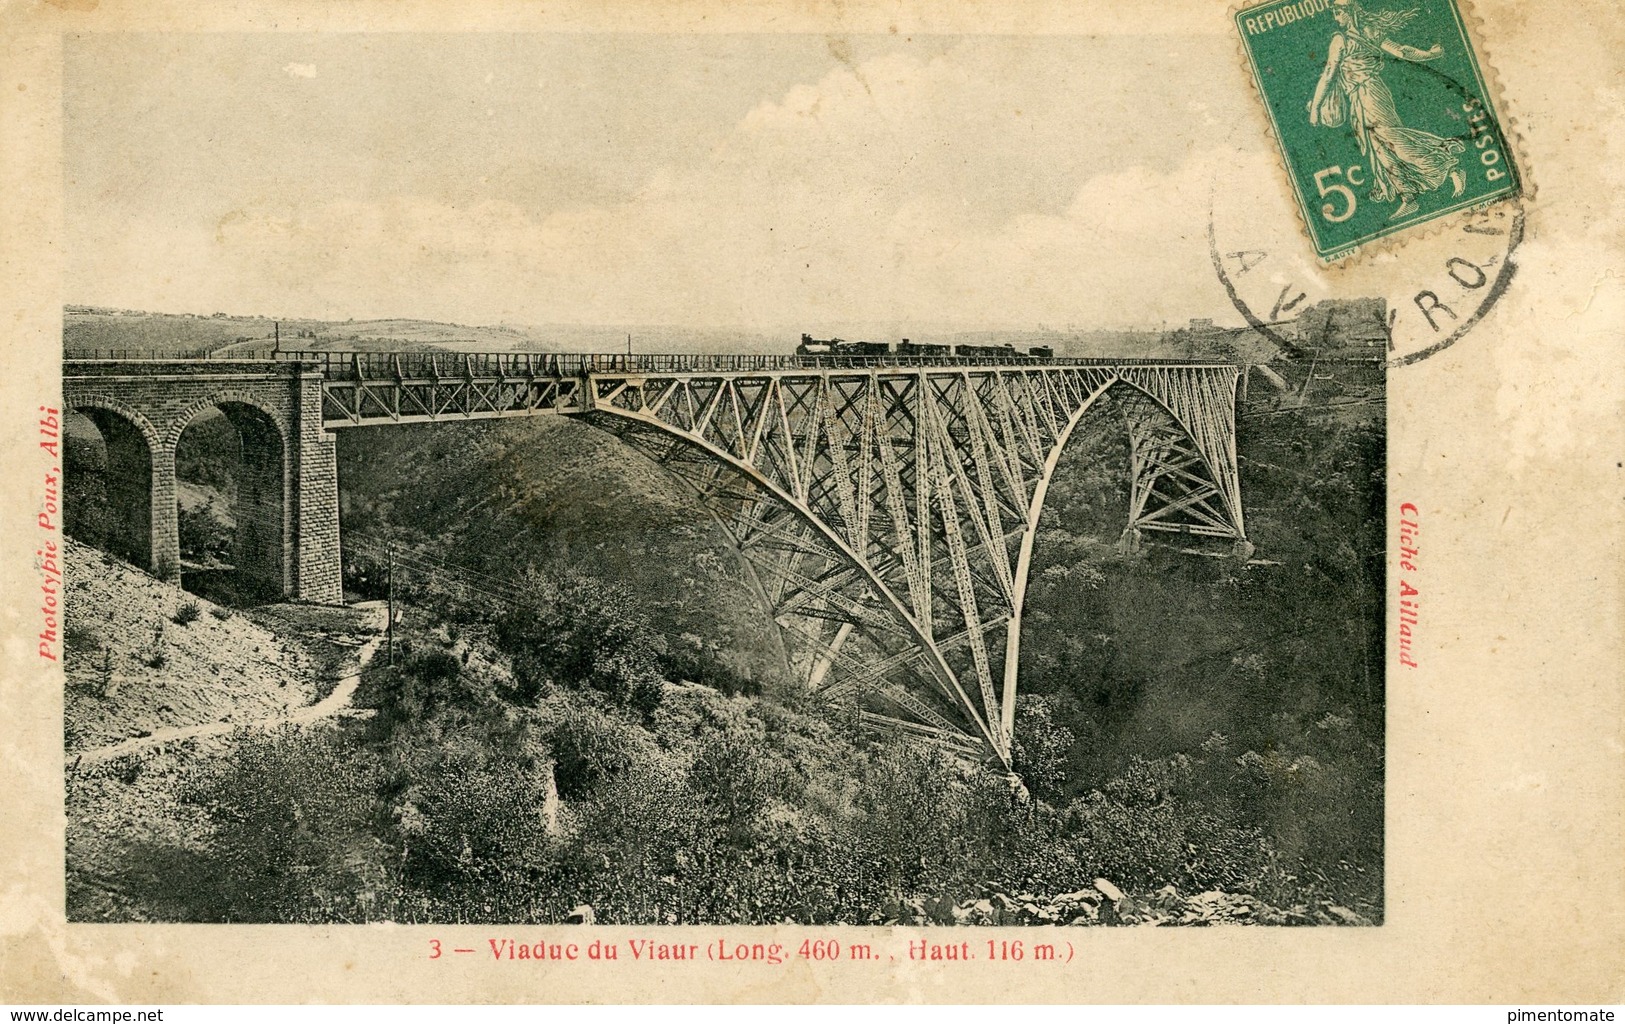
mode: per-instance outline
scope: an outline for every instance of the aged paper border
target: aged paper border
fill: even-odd
[[[428,937],[479,943],[495,932],[556,936],[557,929],[64,924],[60,673],[34,655],[40,576],[34,565],[46,462],[38,452],[34,410],[55,397],[61,322],[60,36],[81,31],[660,31],[1093,33],[1232,30],[1227,3],[1077,5],[1029,0],[943,4],[838,0],[556,2],[192,4],[57,0],[0,7],[0,209],[0,307],[5,323],[3,548],[5,666],[0,671],[0,999],[10,1002],[1257,1002],[1618,1002],[1625,998],[1625,688],[1622,684],[1621,432],[1625,374],[1619,341],[1625,308],[1616,269],[1625,253],[1620,210],[1625,28],[1601,0],[1569,5],[1478,0],[1474,38],[1497,63],[1492,73],[1521,111],[1530,163],[1542,173],[1516,280],[1497,308],[1460,344],[1390,375],[1390,534],[1402,501],[1421,510],[1421,669],[1389,668],[1387,922],[1376,929],[1069,929],[1077,958],[1045,972],[980,961],[947,970],[922,964],[828,965],[792,960],[778,968],[581,963],[568,966],[423,961]],[[910,929],[751,929],[751,939],[829,935],[901,948]],[[692,928],[695,942],[744,930]]]

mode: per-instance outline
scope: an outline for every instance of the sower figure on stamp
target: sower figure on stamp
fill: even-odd
[[[1457,162],[1465,147],[1461,141],[1402,126],[1391,91],[1380,75],[1385,55],[1414,62],[1429,61],[1444,52],[1438,43],[1425,51],[1387,38],[1417,15],[1417,10],[1367,12],[1357,0],[1333,0],[1332,12],[1342,30],[1330,40],[1327,61],[1308,106],[1309,124],[1338,128],[1346,121],[1371,165],[1372,199],[1377,202],[1400,201],[1390,220],[1416,213],[1415,196],[1438,188],[1448,179],[1455,195],[1460,195],[1467,181]]]

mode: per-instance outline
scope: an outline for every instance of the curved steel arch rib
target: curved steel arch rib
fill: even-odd
[[[1124,366],[892,368],[749,373],[593,374],[586,380],[586,419],[617,434],[692,486],[729,531],[757,574],[771,609],[811,686],[830,695],[852,695],[870,707],[865,720],[898,728],[961,752],[984,755],[1010,768],[1023,601],[1040,513],[1061,452],[1086,411],[1109,390],[1130,396],[1123,403],[1131,445],[1131,497],[1125,543],[1137,542],[1140,530],[1168,530],[1244,541],[1235,450],[1235,366]]]

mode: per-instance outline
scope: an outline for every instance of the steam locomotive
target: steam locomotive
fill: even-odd
[[[877,357],[893,355],[910,358],[948,357],[1008,360],[1014,362],[1027,362],[1052,359],[1054,355],[1053,346],[1034,346],[1024,353],[1007,343],[1002,345],[974,345],[918,344],[904,338],[894,349],[890,344],[882,342],[848,341],[838,338],[816,339],[804,332],[795,351],[798,356]]]

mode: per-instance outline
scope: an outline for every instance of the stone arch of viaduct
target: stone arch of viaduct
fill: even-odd
[[[184,430],[206,410],[219,407],[236,429],[242,445],[236,561],[268,587],[285,596],[322,603],[342,601],[335,440],[322,424],[322,374],[295,363],[76,361],[64,370],[63,412],[79,412],[93,419],[107,446],[109,499],[119,506],[122,517],[112,542],[116,552],[168,578],[179,577],[180,549],[176,493],[176,452]]]

